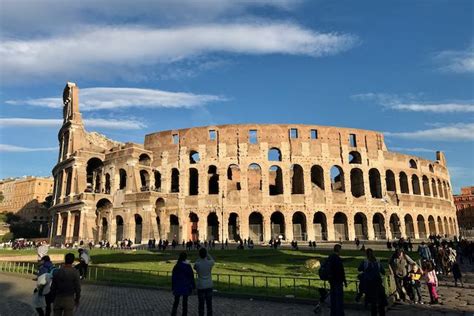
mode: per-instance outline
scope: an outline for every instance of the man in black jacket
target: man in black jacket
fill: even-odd
[[[341,248],[341,244],[336,244],[334,247],[334,253],[328,257],[329,273],[330,292],[331,316],[340,316],[344,315],[343,296],[343,284],[347,287],[347,283],[345,275],[344,267],[341,259],[339,255]]]

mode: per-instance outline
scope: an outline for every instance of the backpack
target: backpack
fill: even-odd
[[[379,262],[373,263],[367,261],[365,262],[364,263],[364,267],[363,278],[368,282],[372,282],[381,280],[380,271],[380,264]]]
[[[330,271],[329,260],[327,259],[323,261],[318,272],[320,280],[327,281],[330,279]]]

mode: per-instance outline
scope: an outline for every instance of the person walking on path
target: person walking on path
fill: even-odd
[[[390,265],[393,271],[395,280],[396,287],[399,299],[405,301],[406,297],[405,293],[408,293],[410,299],[413,299],[413,293],[412,293],[408,278],[408,264],[414,265],[415,263],[410,257],[406,255],[403,249],[397,248],[395,252],[390,261]]]
[[[430,262],[426,262],[426,266],[424,275],[426,281],[430,296],[430,304],[438,304],[439,302],[439,297],[436,289],[438,285],[438,280],[435,269],[434,268],[432,263]]]
[[[461,285],[461,287],[464,287],[462,279],[462,275],[459,263],[458,262],[454,262],[452,267],[452,271],[455,284],[455,287],[459,286],[458,285],[458,281],[460,281]]]
[[[206,305],[207,311],[207,316],[212,316],[212,299],[213,285],[211,272],[215,262],[211,255],[207,252],[206,248],[200,248],[199,253],[199,257],[194,265],[194,269],[195,269],[198,275],[197,281],[198,303],[199,316],[204,316],[204,305]]]
[[[69,253],[65,255],[65,264],[58,270],[53,273],[53,280],[51,290],[54,297],[54,316],[72,316],[74,312],[74,308],[79,306],[81,291],[80,280],[78,271],[72,266],[75,258],[73,253]]]
[[[40,316],[51,316],[51,305],[53,302],[54,298],[51,293],[52,277],[52,273],[55,268],[51,261],[49,256],[43,256],[40,261],[40,266],[38,272],[36,287],[33,297],[33,304],[36,310]]]
[[[342,260],[339,255],[342,246],[339,244],[334,245],[334,253],[328,257],[329,278],[330,290],[330,296],[331,316],[340,316],[344,315],[343,294],[343,284],[347,287],[347,283],[343,264]]]
[[[80,275],[80,279],[84,279],[87,275],[87,272],[88,266],[90,262],[90,257],[86,250],[82,249],[84,248],[80,248],[78,249],[79,255],[79,264],[76,265],[76,269],[78,269]]]
[[[360,283],[363,291],[365,294],[365,304],[371,306],[371,315],[378,315],[385,316],[385,307],[387,304],[387,299],[386,299],[382,276],[385,272],[384,268],[376,258],[371,248],[368,248],[366,252],[367,258],[358,266],[358,271],[362,272]]]
[[[190,265],[186,262],[187,256],[186,252],[182,252],[179,256],[178,260],[172,271],[172,289],[174,297],[174,301],[171,315],[176,316],[180,298],[182,295],[182,315],[185,316],[187,315],[188,305],[188,296],[191,295],[193,289],[195,289],[194,273]]]

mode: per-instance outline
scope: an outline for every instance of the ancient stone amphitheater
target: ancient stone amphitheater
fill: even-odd
[[[150,238],[175,240],[237,240],[251,237],[255,242],[267,242],[276,236],[287,240],[352,240],[357,237],[362,240],[380,240],[402,236],[417,239],[425,238],[430,234],[452,235],[459,233],[445,158],[443,152],[437,152],[435,161],[389,151],[386,147],[383,135],[378,132],[357,129],[294,124],[285,125],[259,124],[210,126],[159,132],[147,135],[143,144],[115,142],[97,133],[85,132],[79,109],[78,86],[69,82],[64,91],[64,123],[59,132],[60,151],[58,163],[52,171],[55,179],[53,237],[56,242],[107,240],[112,243],[126,238],[138,243],[146,242]]]

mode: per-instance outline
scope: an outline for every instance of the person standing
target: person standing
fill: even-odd
[[[382,276],[385,272],[384,268],[376,258],[371,247],[366,250],[367,259],[362,262],[357,270],[362,272],[360,284],[365,295],[365,299],[366,305],[370,305],[371,309],[371,315],[375,316],[377,313],[382,316],[385,315],[385,307],[387,304],[387,299],[386,299]]]
[[[347,283],[343,264],[342,260],[339,255],[342,246],[339,244],[334,245],[334,252],[328,258],[329,277],[330,291],[330,296],[331,316],[340,316],[344,315],[343,294],[343,284],[347,287]]]
[[[198,303],[199,316],[204,316],[204,305],[206,305],[207,311],[207,316],[212,316],[212,297],[213,287],[212,276],[211,272],[215,262],[211,255],[207,252],[206,248],[199,248],[199,257],[194,265],[194,269],[195,269],[198,275],[197,281]]]
[[[174,301],[172,309],[172,316],[176,316],[180,298],[182,295],[182,314],[183,316],[187,315],[188,303],[188,296],[191,295],[192,291],[195,287],[194,274],[190,265],[186,262],[187,256],[186,252],[182,252],[179,256],[178,260],[172,271],[172,289],[174,297]]]
[[[78,250],[79,254],[79,263],[76,267],[76,269],[78,269],[80,275],[80,279],[84,279],[87,275],[87,271],[90,260],[90,258],[88,254],[83,248],[79,248]]]
[[[52,295],[55,297],[54,302],[54,316],[71,316],[74,312],[74,308],[79,306],[81,291],[80,280],[78,271],[72,266],[75,258],[73,253],[69,253],[65,255],[65,264],[58,270],[53,273],[53,279],[51,289]]]
[[[413,294],[411,290],[411,286],[408,279],[408,264],[412,265],[416,263],[410,258],[410,257],[406,255],[402,249],[397,249],[391,259],[390,264],[394,273],[395,282],[399,299],[405,302],[406,298],[405,292],[407,292],[410,299],[413,299]]]

